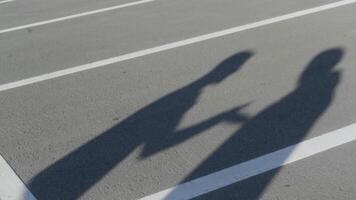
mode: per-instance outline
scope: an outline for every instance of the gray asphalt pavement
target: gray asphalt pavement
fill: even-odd
[[[356,3],[345,6],[181,47],[70,75],[0,92],[0,153],[37,199],[138,199],[184,182],[192,180],[271,152],[355,123],[356,115],[356,45]],[[334,2],[330,0],[316,1],[269,0],[257,1],[215,0],[167,1],[160,0],[140,5],[18,31],[0,34],[0,85],[161,45]],[[195,199],[356,199],[355,141],[308,158],[200,196]],[[109,0],[103,1],[70,1],[19,0],[0,5],[0,30],[45,20],[130,2]]]

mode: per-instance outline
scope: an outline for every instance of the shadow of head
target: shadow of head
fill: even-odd
[[[299,85],[303,86],[309,85],[307,86],[311,87],[315,86],[320,87],[321,85],[330,86],[335,86],[339,81],[341,72],[338,70],[334,70],[334,68],[342,59],[344,53],[343,49],[339,48],[333,48],[324,51],[317,55],[309,64],[302,74],[299,80]]]
[[[231,56],[223,61],[219,64],[211,71],[204,77],[206,84],[217,84],[219,83],[238,70],[249,58],[253,56],[253,52],[251,51],[242,51]]]

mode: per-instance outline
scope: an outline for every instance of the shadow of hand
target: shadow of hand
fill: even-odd
[[[250,116],[247,115],[243,113],[241,113],[241,110],[247,106],[251,104],[249,103],[247,103],[243,105],[232,109],[224,112],[219,115],[219,118],[221,118],[223,122],[234,124],[241,122],[244,122],[250,119]]]

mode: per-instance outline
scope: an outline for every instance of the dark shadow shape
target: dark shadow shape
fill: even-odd
[[[147,157],[164,149],[175,145],[188,139],[221,121],[233,121],[235,122],[245,120],[244,116],[237,114],[239,107],[225,112],[192,127],[181,131],[180,130],[178,135],[176,129],[183,116],[196,102],[201,92],[206,86],[219,83],[239,69],[253,54],[251,51],[245,51],[236,54],[225,60],[209,73],[192,83],[163,97],[151,104],[143,108],[118,124],[114,127],[93,139],[67,155],[44,170],[34,177],[28,186],[38,199],[64,199],[68,200],[77,199],[111,170],[140,145],[144,145],[142,157]]]
[[[203,162],[182,182],[186,182],[191,180],[223,169],[266,154],[297,143],[302,141],[319,117],[324,113],[331,103],[335,92],[336,87],[340,80],[341,75],[339,71],[333,71],[333,69],[343,57],[343,50],[339,48],[333,48],[325,51],[316,56],[308,65],[299,80],[297,87],[287,95],[265,109],[249,120],[230,138],[213,153],[208,159]],[[235,191],[228,190],[231,193],[221,192],[218,195],[213,195],[209,198],[209,194],[203,195],[203,199],[231,199],[227,196],[241,197],[245,200],[258,200],[265,189],[279,170],[272,171],[268,176],[259,179],[259,182],[248,188],[241,185],[238,188],[243,190]],[[179,190],[173,192],[165,199],[175,199],[179,194]],[[232,191],[235,195],[231,194]]]

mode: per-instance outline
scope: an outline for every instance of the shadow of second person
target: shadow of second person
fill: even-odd
[[[188,176],[182,182],[186,182],[252,159],[275,151],[302,141],[306,136],[315,123],[330,105],[335,94],[335,90],[340,80],[341,72],[333,68],[342,60],[343,52],[342,48],[332,48],[322,52],[314,58],[307,66],[301,76],[294,90],[276,102],[266,108],[250,119],[223,144],[204,161]],[[224,189],[203,196],[203,199],[238,199],[255,200],[260,198],[262,193],[279,170],[274,170],[266,177],[250,185],[239,185],[237,190],[229,190],[228,192]],[[176,190],[170,193],[166,199],[182,199],[182,191]],[[282,162],[288,158],[288,154],[286,157],[280,159]]]
[[[184,115],[196,102],[200,94],[204,88],[210,85],[219,83],[238,70],[253,54],[251,51],[244,51],[236,54],[225,60],[204,76],[189,84],[163,97],[139,110],[135,113],[122,121],[114,127],[99,135],[68,154],[51,165],[42,171],[33,178],[29,185],[30,189],[38,199],[65,199],[70,200],[78,198],[107,174],[111,170],[137,148],[143,144],[142,158],[147,157],[164,149],[175,145],[186,140],[212,126],[225,118],[231,119],[231,112],[219,115],[191,129],[187,129],[180,137],[174,137],[178,125]],[[237,121],[245,119],[242,115]]]

